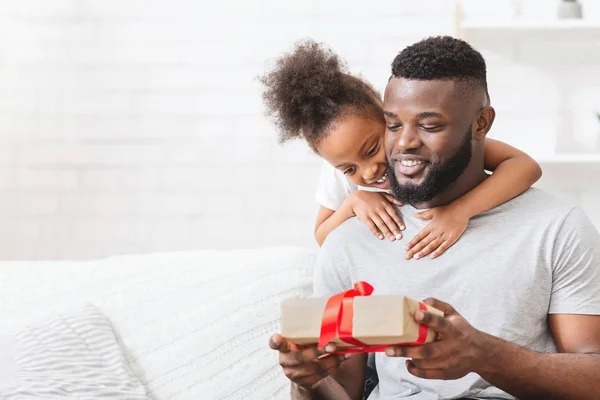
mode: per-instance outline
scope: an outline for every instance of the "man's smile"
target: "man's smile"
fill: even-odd
[[[395,170],[398,173],[405,176],[413,176],[418,174],[424,170],[429,163],[425,159],[412,155],[397,155],[393,159]]]

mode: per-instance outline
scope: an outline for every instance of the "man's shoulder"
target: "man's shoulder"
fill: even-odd
[[[525,222],[536,223],[547,221],[549,217],[560,218],[560,216],[565,217],[578,206],[558,196],[541,189],[531,188],[529,190],[502,205],[490,210],[487,214],[493,216],[504,217],[502,216],[512,215],[517,217]]]
[[[542,189],[532,187],[508,203],[516,207],[533,206],[551,210],[554,211],[562,211],[572,209],[575,205],[561,197]]]
[[[362,223],[358,217],[353,217],[348,219],[341,224],[328,235],[322,246],[323,248],[338,249],[344,247],[348,242],[356,243],[354,242],[368,243],[372,241],[377,243],[378,239],[371,232],[367,226]]]

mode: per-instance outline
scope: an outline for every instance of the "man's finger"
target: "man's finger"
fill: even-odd
[[[313,345],[304,347],[296,350],[289,347],[294,344],[288,341],[288,351],[280,351],[280,364],[284,367],[294,367],[306,363],[319,363],[324,360],[333,356],[331,353],[335,352],[336,348],[334,344],[329,344],[323,348],[320,349]],[[327,360],[326,364],[333,363],[335,364],[335,360],[331,361]]]
[[[315,347],[315,358],[321,359],[322,358],[330,356],[335,352],[337,348],[335,344],[334,343],[330,343],[320,349]]]
[[[314,365],[310,367],[310,373],[306,374],[306,371],[295,370],[294,372],[290,373],[290,379],[298,384],[302,386],[311,386],[321,380],[334,373],[341,364],[345,359],[343,355],[335,355],[339,362],[334,363],[330,363],[318,365]],[[335,357],[331,357],[332,360]]]
[[[391,346],[387,348],[386,347],[385,353],[387,356],[392,357],[411,357],[407,354],[412,351],[412,346]]]
[[[346,354],[331,354],[327,356],[319,359],[318,358],[318,362],[320,366],[320,370],[328,370],[338,368],[343,362],[347,360]]]
[[[446,379],[445,371],[441,369],[423,369],[417,368],[411,360],[406,360],[406,366],[409,372],[410,373],[415,376],[426,379],[437,379],[442,380]]]
[[[347,355],[326,353],[323,357],[318,358],[315,348],[311,348],[300,351],[284,354],[280,354],[280,364],[284,369],[288,369],[293,374],[297,373],[303,376],[316,375],[322,375],[325,370],[338,368],[348,357]]]
[[[439,300],[435,298],[428,298],[422,301],[424,302],[424,303],[437,309],[443,312],[445,316],[448,316],[453,314],[457,314],[457,311],[449,304],[445,302]]]
[[[342,363],[348,359],[347,354],[346,357],[342,354],[337,354],[335,358],[336,358],[336,362],[335,363],[327,364],[322,364],[322,368],[319,373],[318,376],[319,374],[320,379],[322,379],[332,374],[339,368]]]
[[[316,359],[307,354],[305,360],[299,365],[304,365],[308,372],[312,374],[319,375],[323,377],[325,371],[332,369],[338,368],[345,360],[344,354],[329,354],[325,357],[319,358]]]
[[[286,353],[290,351],[290,342],[289,342],[279,334],[275,334],[270,337],[269,342],[269,347],[274,350],[276,350],[282,353]]]
[[[438,333],[448,334],[450,329],[451,329],[451,325],[445,317],[434,314],[433,313],[421,310],[417,310],[414,315],[414,319],[419,323],[425,325]]]
[[[447,353],[446,342],[441,341],[420,345],[391,346],[386,349],[385,354],[391,357],[401,357],[424,360],[429,359],[435,359]]]
[[[440,357],[432,359],[422,359],[412,358],[413,366],[419,369],[426,370],[430,370],[434,369],[445,370],[449,368],[449,361],[447,357]]]

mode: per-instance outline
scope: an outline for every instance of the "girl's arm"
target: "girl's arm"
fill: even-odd
[[[474,216],[490,210],[516,197],[524,192],[540,179],[542,175],[541,167],[535,160],[525,153],[503,142],[487,138],[485,142],[485,169],[494,172],[489,178],[454,202],[454,208],[470,218]]]
[[[466,229],[469,220],[474,216],[490,210],[516,197],[524,192],[540,179],[542,172],[541,168],[535,160],[525,153],[505,143],[487,138],[485,142],[485,169],[494,172],[491,176],[469,192],[448,205],[434,208],[417,214],[419,218],[428,220],[433,219],[431,223],[427,226],[408,244],[406,258],[421,258],[430,254],[433,259],[444,252],[457,241]]]
[[[353,216],[353,213],[345,207],[341,207],[335,211],[322,206],[321,206],[318,213],[315,228],[315,237],[320,247],[321,246],[331,231],[333,230],[346,220]]]
[[[396,209],[391,204],[402,205],[390,195],[386,193],[372,192],[357,190],[349,194],[339,208],[335,211],[322,206],[321,207],[318,214],[315,229],[315,237],[319,245],[322,245],[329,233],[351,217],[357,216],[380,240],[384,239],[384,235],[392,241],[402,238],[401,230],[405,229]]]

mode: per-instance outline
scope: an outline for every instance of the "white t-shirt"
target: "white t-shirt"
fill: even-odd
[[[390,193],[390,191],[372,187],[365,187],[354,184],[343,172],[335,168],[325,161],[322,167],[320,179],[315,196],[315,200],[324,207],[336,211],[349,194],[356,190],[362,190],[376,192],[381,192]]]

